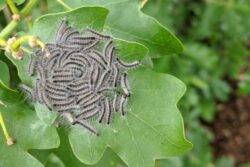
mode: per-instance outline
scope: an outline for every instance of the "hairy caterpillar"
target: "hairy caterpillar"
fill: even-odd
[[[103,120],[106,113],[106,108],[105,101],[101,101],[100,104],[100,114],[98,118],[98,122],[101,123],[102,123]]]
[[[106,58],[107,56],[108,60],[108,66],[111,66],[112,61],[114,52],[114,48],[115,49],[113,45],[113,41],[111,39],[105,47],[104,54]]]
[[[121,86],[123,90],[125,95],[128,96],[130,96],[130,89],[128,81],[128,78],[126,73],[124,73],[121,78]]]
[[[126,96],[122,95],[120,101],[120,103],[119,108],[120,106],[119,110],[121,111],[122,115],[125,115],[125,106],[127,103],[127,96],[125,95]]]
[[[122,67],[128,69],[133,69],[139,66],[141,64],[137,61],[130,63],[126,63],[121,60],[118,58],[116,58],[118,64]]]
[[[96,51],[91,51],[93,52],[88,53],[89,57],[99,64],[103,69],[106,69],[107,63],[107,62],[101,54]]]
[[[19,87],[21,90],[22,91],[27,94],[28,99],[32,101],[35,101],[36,99],[35,95],[32,89],[33,88],[28,87],[27,85],[21,84],[20,83]]]
[[[34,54],[31,54],[30,59],[30,61],[28,67],[28,72],[27,72],[29,76],[35,75],[34,74],[34,72],[37,65],[37,62]]]
[[[89,32],[90,32],[90,36],[96,37],[98,39],[102,40],[103,39],[108,40],[112,37],[105,35],[103,35],[99,33],[98,32],[93,30],[89,28],[87,28],[86,31]]]
[[[97,135],[98,137],[99,135],[99,134],[95,128],[88,123],[86,122],[88,121],[82,120],[77,120],[73,123],[71,124],[75,125],[73,124],[78,124],[84,127],[91,132]]]

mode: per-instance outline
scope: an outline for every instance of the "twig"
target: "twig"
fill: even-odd
[[[11,45],[11,48],[13,51],[17,51],[23,43],[24,43],[28,42],[31,47],[40,46],[42,48],[44,48],[44,43],[42,42],[37,38],[31,35],[23,35],[25,36],[21,36],[21,37],[16,39]]]
[[[0,45],[1,47],[5,47],[6,45],[6,41],[5,40],[0,38]]]
[[[12,1],[14,0],[6,0],[7,3],[11,10],[13,14],[19,14],[19,11],[17,7],[16,7],[14,2]]]
[[[16,20],[12,20],[1,32],[0,34],[0,38],[4,38],[3,39],[7,38],[10,34],[17,26],[20,21]],[[32,8],[37,2],[39,0],[30,0],[26,5],[21,11],[21,13],[20,11],[21,15],[25,17],[28,16],[29,13]]]

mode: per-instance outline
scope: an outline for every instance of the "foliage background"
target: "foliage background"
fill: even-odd
[[[217,0],[196,1],[188,0],[158,0],[156,1],[150,1],[144,6],[143,11],[148,14],[156,18],[164,25],[171,29],[183,41],[185,48],[183,54],[169,56],[154,60],[154,67],[156,71],[169,73],[178,77],[186,83],[188,88],[184,97],[181,101],[180,108],[181,108],[190,139],[194,144],[194,149],[190,152],[180,158],[175,158],[171,163],[175,166],[218,166],[221,164],[224,166],[235,166],[233,157],[224,157],[217,159],[213,156],[213,149],[210,145],[215,136],[203,123],[213,124],[219,103],[225,103],[233,99],[234,102],[239,97],[249,95],[249,79],[250,50],[249,46],[250,42],[249,30],[250,26],[249,18],[250,10],[250,5],[248,0],[227,0],[229,1]],[[160,165],[165,162],[159,162]]]
[[[246,0],[150,0],[146,1],[139,1],[142,12],[158,20],[160,24],[169,29],[181,40],[184,46],[184,50],[181,54],[181,48],[178,43],[174,46],[166,40],[163,46],[159,48],[142,40],[138,39],[136,41],[148,47],[150,56],[153,57],[152,62],[154,71],[173,75],[183,81],[187,85],[187,90],[178,105],[184,119],[187,137],[194,145],[193,149],[180,156],[161,160],[157,160],[155,166],[159,167],[176,166],[198,166],[234,166],[236,160],[232,157],[227,156],[219,157],[214,157],[212,143],[215,137],[213,133],[207,126],[207,124],[213,124],[218,110],[218,104],[223,103],[230,102],[233,97],[239,98],[250,94],[250,26],[250,2]],[[45,14],[56,12],[66,11],[68,7],[73,8],[77,8],[83,5],[91,6],[98,4],[107,8],[112,12],[117,13],[120,9],[119,17],[110,17],[107,21],[108,23],[104,29],[111,32],[117,37],[130,41],[134,41],[133,36],[140,35],[154,29],[154,25],[149,20],[149,27],[144,27],[144,31],[139,29],[129,35],[120,33],[114,29],[122,29],[138,21],[133,18],[146,17],[141,13],[137,14],[137,0],[124,2],[120,7],[111,7],[104,1],[82,1],[78,0],[74,1],[67,0],[63,1],[59,0],[46,1],[40,0],[31,11],[32,20],[30,24],[38,17]],[[38,131],[36,135],[46,135],[53,134],[56,136],[50,138],[50,140],[38,145],[32,140],[23,141],[28,151],[46,167],[59,166],[57,167],[70,166],[78,167],[84,166],[73,153],[65,131],[62,129],[57,129],[60,139],[60,147],[56,139],[58,136],[51,132],[56,130],[52,127],[43,127],[47,130]],[[0,73],[2,85],[10,85],[11,88],[15,88],[20,81],[15,65],[1,52],[0,63],[4,62],[7,64],[0,64],[1,69]],[[95,166],[127,166],[113,150],[107,149],[103,157]],[[1,29],[3,29],[10,20],[8,12],[5,7],[0,14]],[[29,31],[26,23],[22,22],[17,26],[18,34],[24,34]],[[23,0],[14,0],[19,9],[23,8],[27,2]],[[15,114],[28,115],[33,112],[20,111],[9,116],[14,118]],[[0,1],[0,8],[4,8],[6,2]],[[20,95],[12,94],[11,97],[20,98]],[[6,74],[9,67],[10,79]],[[27,122],[33,118],[27,116]],[[21,158],[20,163],[26,164]],[[32,32],[35,34],[43,33],[42,32]],[[21,104],[17,104],[16,108],[20,107]],[[169,45],[169,49],[163,48]],[[35,122],[39,122],[39,120],[31,120]],[[116,20],[117,25],[113,24]],[[42,30],[47,31],[46,27]],[[28,159],[34,157],[25,157]],[[24,130],[20,127],[20,131]],[[12,154],[14,155],[15,149]]]

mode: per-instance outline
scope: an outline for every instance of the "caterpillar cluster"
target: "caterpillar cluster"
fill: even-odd
[[[21,89],[30,95],[33,101],[36,101],[47,106],[50,110],[58,112],[62,116],[66,118],[73,125],[78,124],[84,127],[94,134],[99,135],[98,131],[90,124],[90,119],[103,123],[111,123],[112,117],[114,112],[121,112],[122,115],[125,115],[125,108],[128,99],[131,93],[128,80],[127,71],[140,65],[138,61],[127,63],[118,58],[116,54],[116,48],[111,37],[99,33],[87,28],[83,34],[68,25],[65,18],[61,23],[55,37],[54,43],[47,43],[45,49],[36,51],[31,57],[28,69],[28,76],[37,75],[36,86],[33,90],[25,85],[20,85]],[[101,43],[105,46],[101,47]]]

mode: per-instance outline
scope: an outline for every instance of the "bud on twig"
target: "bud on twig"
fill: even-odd
[[[13,14],[12,16],[12,20],[16,21],[20,21],[21,17],[19,14]]]
[[[12,54],[15,59],[20,60],[22,59],[24,55],[24,51],[20,48],[19,49],[17,52],[13,52]]]

